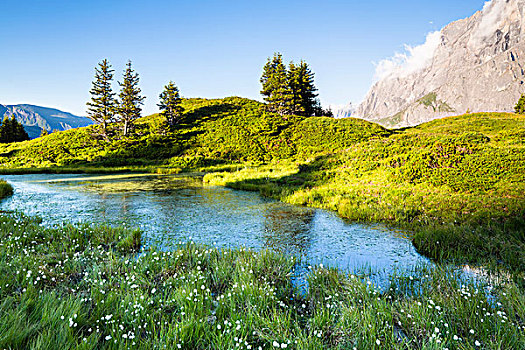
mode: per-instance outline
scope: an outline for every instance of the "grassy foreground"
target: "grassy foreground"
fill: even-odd
[[[296,292],[290,279],[295,263],[295,259],[266,251],[258,252],[243,249],[220,250],[191,243],[182,244],[171,253],[148,249],[139,253],[140,232],[119,228],[67,225],[57,228],[43,228],[37,219],[3,213],[0,217],[0,348],[21,349],[178,349],[408,349],[520,349],[525,347],[525,297],[511,281],[492,290],[490,297],[483,286],[460,281],[454,271],[443,268],[428,271],[422,268],[410,275],[392,277],[391,287],[381,291],[357,277],[320,266],[312,267],[308,278],[309,290],[305,295]]]

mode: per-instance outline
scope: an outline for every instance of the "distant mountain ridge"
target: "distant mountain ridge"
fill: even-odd
[[[355,108],[354,106],[351,102],[345,105],[329,105],[328,108],[332,113],[334,118],[345,118],[352,117],[355,112]]]
[[[483,10],[468,18],[451,23],[438,32],[429,34],[425,44],[408,50],[408,55],[398,55],[390,60],[382,61],[377,72],[379,78],[357,110],[356,115],[370,121],[377,122],[388,127],[400,127],[417,125],[438,118],[470,112],[493,112],[512,111],[521,93],[525,93],[525,0],[494,0],[485,3]]]
[[[12,105],[0,105],[0,117],[2,120],[6,117],[10,117],[14,115],[17,120],[22,124],[32,139],[38,137],[44,129],[51,133],[54,130],[67,130],[80,127],[84,127],[93,124],[92,120],[86,117],[77,116],[57,109],[26,104]]]

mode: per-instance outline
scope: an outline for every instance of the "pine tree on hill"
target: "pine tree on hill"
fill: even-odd
[[[294,110],[293,101],[293,94],[288,79],[288,73],[286,67],[283,62],[281,53],[275,53],[273,59],[268,58],[267,64],[263,67],[263,73],[260,80],[262,85],[261,93],[264,99],[268,104],[267,106],[269,111],[283,115],[293,114]]]
[[[288,83],[286,67],[283,63],[277,66],[275,74],[275,85],[276,87],[270,99],[270,103],[273,107],[273,111],[277,113],[282,116],[285,115],[289,115],[293,114],[293,94],[291,89]]]
[[[316,93],[317,89],[314,84],[314,75],[307,63],[301,60],[300,64],[296,65],[292,62],[290,63],[288,71],[288,79],[293,95],[294,114],[310,117],[315,114],[319,107],[319,103],[317,99],[318,94]]]
[[[262,86],[261,94],[266,102],[269,102],[269,99],[274,89],[274,81],[273,81],[276,69],[276,64],[280,59],[282,63],[282,55],[279,53],[275,53],[273,59],[269,58],[268,57],[267,62],[264,66],[262,75],[260,79]]]
[[[48,135],[49,135],[49,133],[46,129],[42,129],[41,132],[40,136],[38,137],[44,137]]]
[[[171,127],[173,127],[179,123],[184,109],[181,105],[182,100],[178,89],[176,85],[170,80],[169,84],[164,87],[164,91],[159,95],[160,101],[158,105],[161,112],[160,115],[166,118],[167,124]]]
[[[12,124],[14,128],[14,142],[18,142],[25,141],[30,139],[25,129],[22,124],[17,121],[16,120],[14,116],[12,118]]]
[[[12,134],[12,130],[11,123],[10,119],[6,116],[3,120],[1,125],[0,126],[0,143],[9,143],[10,141],[10,135]]]
[[[303,99],[300,93],[300,78],[298,72],[299,68],[293,61],[289,63],[288,72],[288,79],[289,85],[291,89],[293,98],[292,100],[293,110],[293,114],[300,115],[305,115],[306,112],[302,100]]]
[[[141,114],[144,97],[140,95],[141,89],[138,87],[139,79],[138,73],[134,72],[131,61],[128,61],[126,68],[124,72],[123,82],[118,84],[121,86],[118,105],[119,121],[123,122],[123,134],[125,137],[133,127],[133,124],[136,119],[140,118]]]
[[[0,143],[5,143],[18,142],[25,141],[30,139],[22,124],[17,121],[13,115],[11,118],[5,117],[0,127]]]
[[[95,70],[95,79],[92,83],[92,88],[90,92],[92,96],[91,101],[87,103],[88,108],[87,115],[96,123],[102,124],[103,128],[103,134],[107,137],[107,124],[113,120],[117,107],[115,97],[114,99],[115,94],[112,89],[113,70],[107,59],[104,59]]]

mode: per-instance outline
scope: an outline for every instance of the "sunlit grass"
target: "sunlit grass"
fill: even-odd
[[[505,113],[487,113],[446,118],[396,132],[389,136],[355,143],[342,150],[321,154],[306,160],[272,162],[258,167],[247,167],[233,171],[219,171],[205,176],[205,182],[254,191],[289,203],[333,210],[343,217],[355,221],[379,221],[409,230],[414,243],[419,252],[434,259],[483,264],[503,264],[507,269],[525,271],[525,116]]]
[[[98,137],[94,127],[55,133],[40,139],[20,143],[0,145],[0,173],[18,174],[29,173],[102,173],[129,172],[172,174],[182,171],[209,172],[204,177],[204,183],[254,191],[291,203],[334,210],[343,217],[355,221],[381,221],[411,231],[414,244],[420,253],[435,259],[482,264],[499,264],[510,270],[525,271],[525,116],[507,113],[479,113],[440,119],[415,127],[398,130],[387,130],[375,124],[354,119],[336,120],[325,118],[282,117],[264,112],[259,102],[236,97],[221,99],[184,99],[185,115],[177,130],[163,130],[159,115],[152,115],[139,121],[134,135],[128,138],[119,137],[115,124],[110,127],[111,141]],[[110,190],[143,190],[131,182]]]
[[[290,279],[296,262],[294,258],[267,251],[257,252],[245,249],[217,249],[189,242],[180,244],[170,253],[150,248],[139,252],[140,232],[127,229],[91,226],[41,227],[38,220],[19,215],[9,216],[1,215],[0,223],[0,348],[65,349],[167,348],[174,349],[283,349],[404,349],[408,348],[457,349],[523,348],[525,344],[525,295],[513,282],[506,280],[489,290],[485,284],[463,278],[457,270],[444,267],[424,268],[391,277],[391,286],[380,290],[360,277],[320,266],[312,266],[307,276],[309,288],[305,295],[296,291]]]

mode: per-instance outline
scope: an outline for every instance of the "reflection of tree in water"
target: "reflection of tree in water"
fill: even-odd
[[[128,194],[123,194],[121,198],[121,212],[123,217],[126,218],[130,215],[130,205],[131,207],[130,195]]]
[[[106,193],[102,193],[100,196],[100,202],[98,206],[98,218],[99,220],[102,219],[102,221],[106,221],[108,216],[108,207],[106,203],[107,203],[107,197],[108,197]]]
[[[312,235],[312,225],[315,211],[311,209],[291,206],[273,205],[268,207],[265,213],[264,230],[263,236],[265,240],[265,245],[275,250],[280,252],[297,256],[305,256],[311,245]]]

